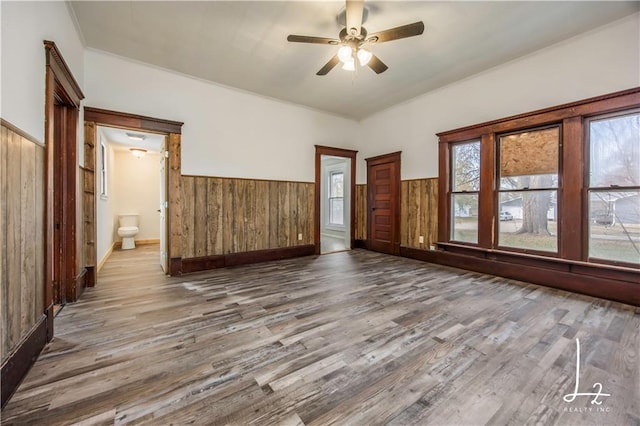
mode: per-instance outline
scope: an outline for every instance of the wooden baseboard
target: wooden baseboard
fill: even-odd
[[[595,266],[591,269],[584,265],[574,265],[570,263],[548,260],[522,258],[507,254],[464,254],[441,250],[426,250],[407,247],[401,247],[400,256],[429,262],[523,281],[559,289],[620,302],[640,307],[640,285],[637,276],[638,272],[623,273],[616,271],[608,273],[598,270]]]
[[[356,239],[354,242],[354,248],[357,248],[368,249],[368,240],[366,240]]]
[[[47,342],[47,316],[43,315],[39,321],[22,341],[17,348],[7,359],[1,366],[1,406],[4,407],[15,391],[35,361]]]
[[[315,245],[302,245],[291,247],[262,250],[222,255],[209,256],[194,258],[172,258],[170,267],[171,275],[176,275],[213,269],[231,266],[249,264],[307,256],[315,254]]]
[[[99,273],[110,256],[115,248],[117,243],[121,245],[121,242],[113,242],[112,244],[98,264],[97,269],[97,273]]]
[[[157,239],[148,239],[144,240],[134,240],[136,246],[141,245],[146,245],[159,244],[161,240]],[[120,249],[122,245],[122,241],[115,241],[114,244],[113,248],[115,248]]]

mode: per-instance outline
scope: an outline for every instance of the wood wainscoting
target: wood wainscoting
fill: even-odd
[[[182,175],[183,203],[182,217],[183,231],[182,259],[171,258],[172,273],[191,272],[242,263],[248,263],[314,254],[307,247],[314,244],[313,226],[314,212],[314,183],[258,180],[250,179],[192,176]],[[302,239],[297,238],[302,233]]]
[[[400,238],[402,247],[427,249],[437,241],[438,199],[438,178],[425,178],[401,181]],[[357,184],[356,189],[356,247],[367,248],[367,184]],[[420,244],[420,236],[424,236],[424,242]]]
[[[401,246],[414,248],[427,249],[437,241],[438,199],[437,193],[438,187],[438,178],[406,180],[401,182]],[[419,242],[422,235],[423,243]]]
[[[0,314],[2,374],[2,404],[3,406],[45,343],[42,331],[46,329],[43,315],[45,310],[44,301],[44,196],[45,146],[6,121],[1,120],[0,154],[0,245],[3,254],[0,263],[1,294],[0,301]]]

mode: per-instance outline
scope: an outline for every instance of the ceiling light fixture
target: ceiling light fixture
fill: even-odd
[[[355,71],[355,61],[357,57],[360,66],[366,66],[372,58],[373,54],[369,51],[363,48],[354,48],[348,45],[342,45],[339,49],[337,54],[338,58],[343,64],[342,69],[349,71]]]
[[[142,141],[146,139],[146,136],[141,134],[128,133],[128,131],[126,134],[129,139],[137,141]]]
[[[147,150],[142,148],[130,148],[131,153],[137,158],[141,158],[146,154]]]

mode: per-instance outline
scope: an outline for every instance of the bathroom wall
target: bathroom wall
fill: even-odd
[[[117,229],[115,227],[116,221],[115,214],[115,195],[114,191],[115,177],[115,156],[113,146],[108,141],[100,129],[98,127],[98,133],[96,151],[96,175],[97,207],[96,211],[97,217],[97,260],[99,267],[103,264],[109,254],[114,243]],[[102,196],[99,194],[102,177],[100,175],[103,160],[100,154],[100,145],[103,141],[106,145],[107,161],[107,196]]]
[[[110,190],[110,197],[113,196],[114,205],[114,224],[113,235],[116,241],[122,240],[117,235],[117,220],[119,214],[135,213],[140,215],[139,220],[139,232],[135,240],[152,240],[160,238],[160,215],[158,211],[160,200],[160,165],[161,157],[160,153],[149,151],[143,158],[136,158],[127,150],[115,149],[114,154],[113,184]]]

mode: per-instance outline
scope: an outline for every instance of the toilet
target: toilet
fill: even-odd
[[[119,227],[117,231],[118,235],[122,238],[122,244],[121,248],[124,250],[130,249],[134,249],[135,247],[134,237],[138,234],[139,230],[138,225],[138,221],[139,215],[135,214],[122,214],[118,217]]]

